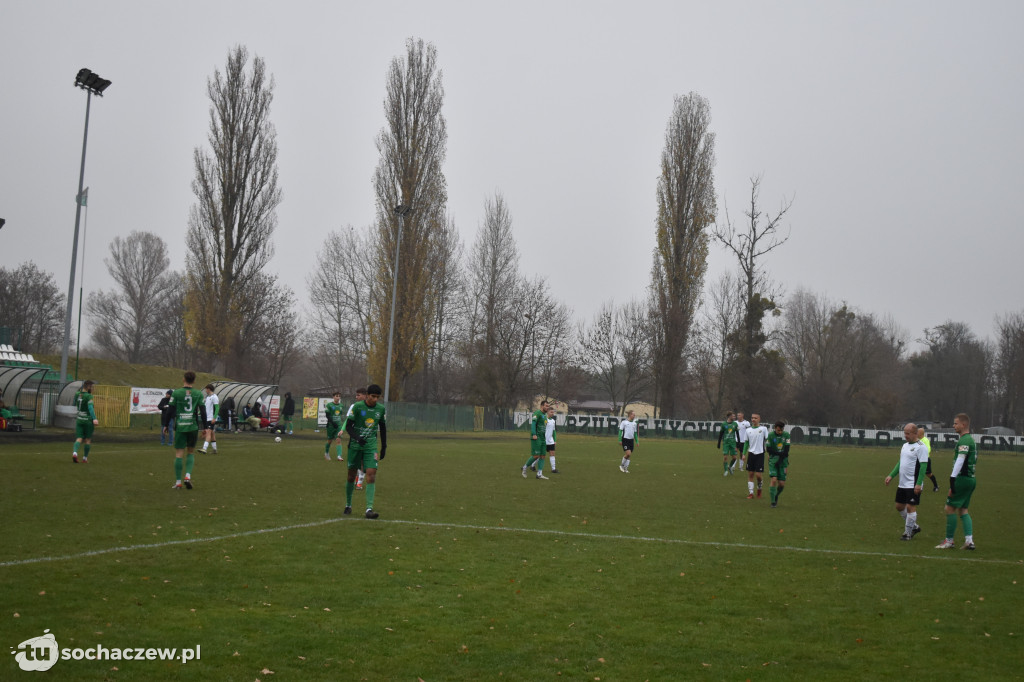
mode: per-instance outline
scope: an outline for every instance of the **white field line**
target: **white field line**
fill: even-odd
[[[822,453],[819,453],[818,456],[826,456],[839,454],[843,451],[839,450],[835,450],[833,451],[826,452]]]
[[[959,553],[943,552],[933,555],[913,555],[884,552],[760,545],[755,544],[684,540],[680,539],[610,534],[600,534],[528,528],[486,526],[405,520],[371,521],[372,525],[399,524],[429,527],[531,534],[540,534],[594,540],[616,540],[723,548],[733,548],[835,555],[954,561],[1005,565],[1024,566],[1024,561],[978,558],[974,556],[964,556]],[[221,541],[255,535],[318,527],[344,521],[361,521],[358,519],[339,517],[314,522],[247,531],[205,538],[192,538],[181,540],[107,548],[60,556],[47,556],[0,562],[0,568],[48,562],[71,560],[115,553]]]

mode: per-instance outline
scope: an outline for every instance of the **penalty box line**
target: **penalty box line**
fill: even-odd
[[[810,548],[784,545],[780,546],[693,540],[614,534],[601,534],[544,529],[402,520],[362,521],[377,524],[396,524],[439,528],[549,535],[592,540],[616,540],[710,547],[812,553],[816,554],[971,562],[975,563],[1022,566],[1024,562],[1018,561],[948,555],[920,555],[854,550]],[[93,557],[116,553],[214,542],[258,535],[319,527],[345,521],[361,521],[357,519],[339,517],[313,522],[239,532],[225,535],[107,548],[66,555],[37,557],[0,562],[0,568]]]

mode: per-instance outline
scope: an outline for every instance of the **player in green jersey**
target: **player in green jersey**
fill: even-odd
[[[522,468],[522,476],[526,479],[528,469],[536,468],[536,478],[542,480],[549,480],[543,473],[543,468],[545,452],[545,435],[546,429],[548,400],[542,400],[539,409],[533,413],[530,424],[531,444],[530,456]]]
[[[790,434],[784,430],[786,424],[781,420],[774,423],[773,432],[768,435],[766,449],[769,455],[770,499],[771,507],[777,507],[778,499],[786,484],[789,452],[791,443]]]
[[[723,476],[727,476],[732,473],[731,466],[735,464],[737,457],[737,446],[736,441],[739,427],[734,417],[734,411],[727,412],[725,421],[721,425],[717,447],[722,449],[723,455]]]
[[[944,541],[935,548],[940,549],[953,549],[958,515],[962,522],[966,541],[961,549],[974,550],[973,533],[973,524],[968,508],[976,485],[975,470],[977,459],[977,446],[970,432],[970,418],[963,412],[954,417],[953,428],[960,437],[956,445],[956,456],[950,478],[950,487],[944,510],[946,514],[946,536]]]
[[[79,446],[84,442],[83,463],[88,463],[88,458],[91,448],[91,440],[95,427],[99,424],[95,413],[92,393],[95,382],[91,380],[86,380],[79,391],[75,393],[74,402],[76,410],[76,438],[72,458],[74,463],[78,463],[78,454]]]
[[[365,472],[366,507],[365,516],[369,519],[376,519],[379,515],[373,508],[375,492],[375,482],[378,464],[386,455],[386,443],[385,406],[378,403],[381,393],[381,387],[374,384],[367,387],[367,394],[364,400],[353,405],[351,412],[345,423],[345,430],[351,437],[348,453],[348,472],[346,488],[346,505],[343,514],[351,514],[352,498],[357,472],[361,467]],[[378,430],[381,444],[379,457],[377,453],[377,444]]]
[[[337,460],[342,460],[342,449],[341,432],[344,422],[345,409],[341,401],[341,395],[340,391],[335,391],[333,395],[333,401],[326,403],[324,409],[325,414],[327,421],[326,427],[327,435],[327,441],[325,445],[325,459],[330,461],[330,447],[333,441],[335,445]]]
[[[367,393],[367,389],[361,387],[356,389],[355,394],[355,402],[349,406],[345,419],[351,416],[353,408],[357,403],[365,400]],[[365,478],[365,471],[361,468],[357,471],[356,490],[363,490]],[[352,440],[350,436],[348,447],[351,448]]]
[[[183,378],[183,387],[177,389],[172,393],[171,406],[174,411],[176,424],[174,445],[175,449],[175,468],[176,480],[173,489],[185,488],[192,489],[191,475],[194,464],[194,454],[200,428],[200,407],[203,402],[203,393],[193,387],[196,374],[192,371],[186,371]],[[184,478],[181,476],[184,465]]]

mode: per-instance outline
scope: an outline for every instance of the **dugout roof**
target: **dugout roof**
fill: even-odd
[[[16,367],[0,366],[0,397],[7,405],[16,405],[21,388],[33,380],[37,386],[42,383],[46,373],[50,371],[49,367]]]
[[[223,382],[213,382],[214,391],[217,395],[222,406],[228,397],[234,397],[236,412],[240,414],[242,409],[246,404],[255,403],[257,399],[272,395],[276,392],[278,385],[272,385],[254,384],[253,383]]]
[[[26,424],[26,428],[34,428],[37,418],[37,408],[40,394],[47,376],[51,371],[49,366],[20,367],[8,366],[0,366],[0,397],[7,406],[14,407],[27,419],[31,415],[30,425]]]

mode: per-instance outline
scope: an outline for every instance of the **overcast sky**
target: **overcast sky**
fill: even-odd
[[[112,238],[137,229],[155,232],[168,241],[175,269],[189,267],[183,240],[192,196],[192,149],[206,143],[209,104],[205,82],[239,43],[263,58],[277,83],[271,117],[278,132],[281,203],[272,268],[306,301],[305,280],[326,230],[370,225],[376,214],[371,180],[378,158],[374,141],[382,128],[386,70],[410,36],[435,44],[442,69],[449,143],[445,168],[451,211],[468,250],[482,217],[484,200],[500,190],[511,211],[525,275],[546,278],[555,295],[588,320],[603,301],[640,299],[650,278],[660,154],[674,96],[694,91],[709,99],[717,151],[716,180],[719,208],[741,220],[753,174],[763,174],[761,205],[769,212],[794,199],[785,223],[792,239],[767,259],[773,278],[789,293],[803,287],[871,313],[895,316],[913,339],[948,318],[969,323],[981,337],[992,336],[994,316],[1024,309],[1024,239],[1019,201],[1024,182],[1024,2],[555,2],[184,2],[0,0],[0,63],[5,64],[0,129],[0,264],[10,269],[31,258],[67,289],[86,99],[72,79],[83,66],[114,82],[103,98],[93,98],[85,179],[89,189],[84,293],[113,286],[102,262]],[[733,266],[721,247],[712,244],[708,283]]]

